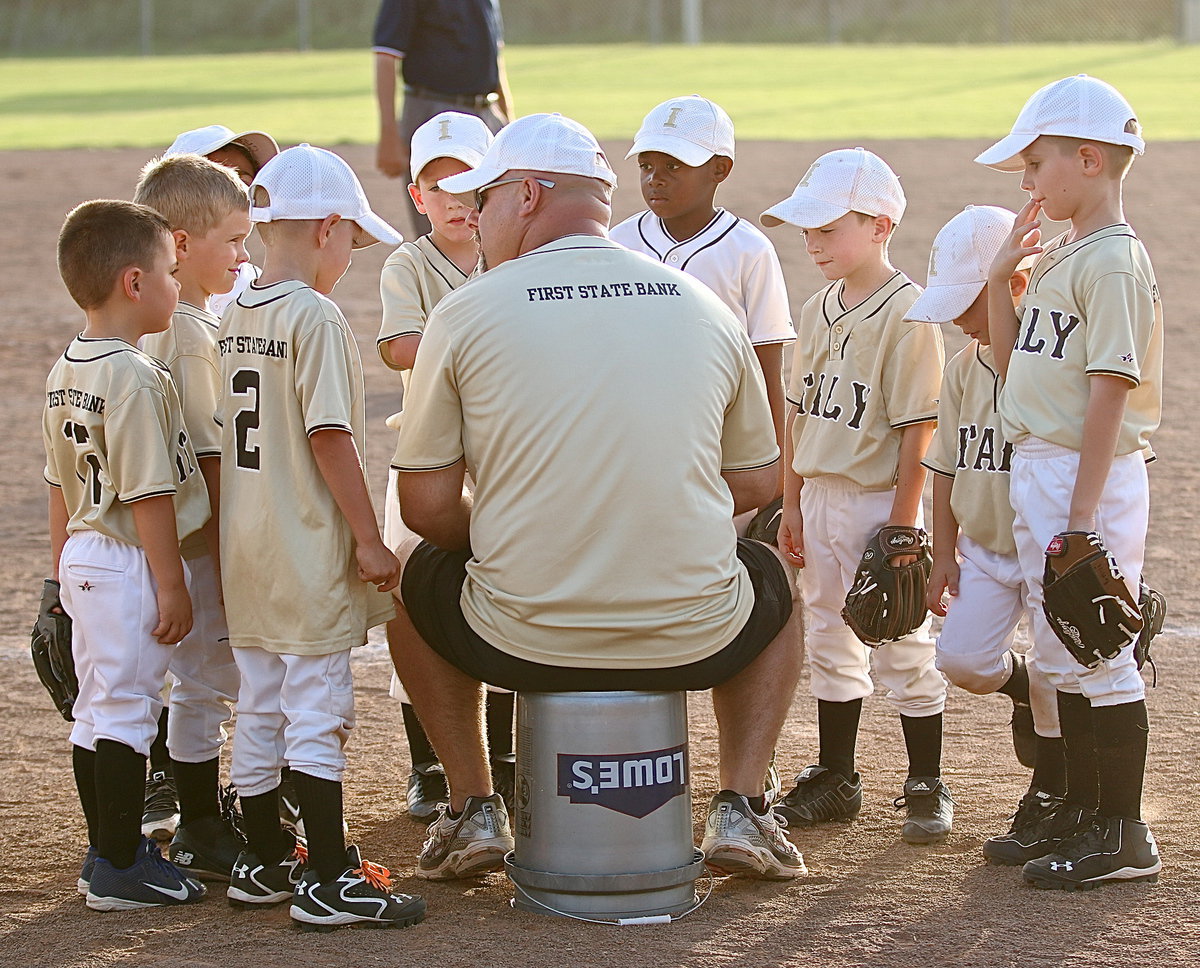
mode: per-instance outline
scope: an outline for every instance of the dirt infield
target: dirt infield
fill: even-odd
[[[881,700],[867,702],[859,749],[866,790],[863,817],[855,824],[795,834],[812,873],[790,885],[718,881],[706,906],[674,926],[605,928],[514,912],[504,876],[447,885],[425,885],[411,876],[424,831],[401,813],[403,743],[398,706],[386,696],[389,671],[385,650],[371,646],[356,655],[359,709],[346,790],[352,839],[430,901],[427,921],[403,932],[354,930],[311,936],[293,931],[285,909],[259,913],[230,910],[220,891],[191,909],[101,915],[87,910],[73,886],[86,839],[72,783],[67,728],[50,708],[28,660],[27,633],[48,561],[39,417],[46,371],[81,323],[54,270],[54,240],[64,212],[87,197],[129,197],[145,151],[0,153],[0,244],[6,341],[0,372],[0,488],[3,570],[0,574],[0,717],[10,724],[0,745],[0,963],[7,968],[127,965],[204,966],[498,965],[879,966],[1193,966],[1200,963],[1200,923],[1195,914],[1200,877],[1200,817],[1195,808],[1196,765],[1200,744],[1200,675],[1188,661],[1200,639],[1200,583],[1196,555],[1200,483],[1193,415],[1200,403],[1191,375],[1200,368],[1200,311],[1187,295],[1195,272],[1189,232],[1197,212],[1193,185],[1200,144],[1157,144],[1133,169],[1127,199],[1130,220],[1148,244],[1158,274],[1169,329],[1164,424],[1154,442],[1161,459],[1150,467],[1154,506],[1146,573],[1171,601],[1167,630],[1159,641],[1159,686],[1148,695],[1153,728],[1145,810],[1160,842],[1165,872],[1156,886],[1124,886],[1075,896],[1023,887],[1018,870],[983,866],[980,842],[1001,828],[1028,780],[1008,741],[1008,700],[953,691],[946,718],[945,774],[957,802],[956,830],[942,847],[916,848],[900,843],[892,800],[903,781],[900,728]],[[1016,180],[972,165],[977,143],[927,141],[870,143],[903,175],[910,211],[895,240],[893,261],[920,281],[935,230],[966,203],[1022,204]],[[397,380],[378,361],[373,348],[379,310],[377,279],[385,252],[378,246],[360,254],[335,294],[358,336],[366,370],[372,433],[367,457],[378,498],[393,440],[381,421],[395,407]],[[789,192],[809,161],[835,145],[747,143],[720,200],[748,219]],[[715,785],[715,726],[707,696],[691,696],[692,779],[697,820]],[[780,766],[794,774],[815,755],[815,713],[804,678],[780,747]],[[794,230],[775,231],[795,309],[821,284]],[[379,213],[399,219],[402,187],[372,173],[370,149],[350,146],[341,152],[356,166]],[[634,168],[624,163],[616,217],[640,208]]]

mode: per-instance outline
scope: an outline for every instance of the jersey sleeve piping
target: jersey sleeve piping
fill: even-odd
[[[177,490],[173,488],[159,488],[154,490],[143,492],[137,492],[131,495],[118,495],[118,498],[122,503],[129,504],[155,497],[166,496],[172,496],[176,494]]]
[[[403,59],[406,55],[404,51],[400,51],[392,48],[381,46],[374,46],[370,49],[375,53],[379,53],[389,55],[397,59]]]
[[[775,457],[767,461],[744,465],[721,465],[721,472],[736,472],[749,471],[768,468],[779,462],[780,456],[777,452]]]
[[[311,427],[306,427],[306,433],[309,437],[318,432],[326,430],[338,430],[353,434],[353,429],[349,423],[343,422],[328,422],[315,425]]]
[[[910,426],[924,423],[937,421],[937,412],[935,411],[929,414],[909,418],[902,421],[891,423],[890,426],[894,429],[902,429]]]
[[[1119,377],[1129,382],[1135,387],[1140,386],[1140,377],[1132,375],[1128,372],[1119,370],[1100,367],[1093,368],[1089,367],[1084,370],[1087,375],[1109,375]]]
[[[465,455],[461,455],[449,462],[433,466],[423,467],[404,465],[393,462],[390,465],[391,468],[401,472],[410,472],[414,473],[425,472],[431,472],[446,469],[453,466],[463,459]]]

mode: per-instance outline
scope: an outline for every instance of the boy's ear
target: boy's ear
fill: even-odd
[[[172,233],[175,243],[177,261],[182,262],[186,259],[188,251],[188,244],[190,237],[188,231],[181,229],[175,229]]]
[[[1027,271],[1018,270],[1010,277],[1009,284],[1010,292],[1014,302],[1020,300],[1025,293],[1028,287],[1029,279]]]
[[[889,216],[877,216],[874,221],[874,229],[872,237],[873,242],[881,243],[886,241],[891,235],[895,225]]]
[[[119,279],[119,284],[124,297],[136,303],[140,300],[142,278],[143,274],[141,268],[135,265],[130,265],[123,270]]]
[[[1077,156],[1082,166],[1084,176],[1094,176],[1099,174],[1104,170],[1105,158],[1104,153],[1099,146],[1085,141],[1077,148]]]
[[[418,186],[414,183],[410,183],[408,187],[408,193],[419,213],[426,214],[426,210],[423,203],[422,194]]]
[[[317,234],[317,243],[319,248],[325,248],[331,237],[334,228],[342,219],[340,215],[336,214],[330,214],[323,219],[319,224],[316,230]]]
[[[712,172],[715,182],[719,184],[727,179],[733,168],[734,164],[733,159],[723,156],[714,156]]]

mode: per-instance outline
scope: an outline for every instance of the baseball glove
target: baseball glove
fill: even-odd
[[[1148,663],[1154,672],[1154,685],[1156,685],[1157,671],[1151,651],[1152,640],[1162,631],[1167,613],[1167,602],[1162,593],[1149,587],[1143,579],[1140,585],[1138,606],[1143,618],[1143,626],[1134,645],[1134,654],[1139,670]]]
[[[46,579],[44,583],[39,613],[31,634],[31,654],[38,676],[60,714],[68,721],[73,721],[72,708],[78,694],[78,685],[71,648],[72,630],[71,620],[62,607],[59,597],[60,586],[57,581]]]
[[[929,537],[923,529],[888,525],[881,529],[869,542],[862,556],[842,612],[844,621],[864,644],[874,647],[903,638],[920,626],[927,612],[925,597],[932,564]],[[893,564],[894,559],[906,555],[917,555],[916,563],[900,566]]]
[[[1088,668],[1094,668],[1103,660],[1112,658],[1136,639],[1144,624],[1143,616],[1126,583],[1115,560],[1096,532],[1061,532],[1053,538],[1046,549],[1043,579],[1043,610],[1051,628],[1078,662]]]
[[[772,545],[777,543],[778,530],[782,516],[782,496],[762,507],[747,526],[746,537]]]

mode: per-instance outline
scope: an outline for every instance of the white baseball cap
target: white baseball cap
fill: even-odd
[[[734,127],[730,118],[722,108],[706,98],[694,94],[671,99],[656,106],[645,118],[626,157],[630,158],[641,152],[657,151],[678,159],[690,167],[699,167],[715,156],[734,157]]]
[[[987,283],[991,265],[1004,242],[1012,231],[1017,215],[1004,207],[969,205],[954,217],[937,233],[931,250],[926,288],[905,315],[906,319],[933,323],[950,322],[961,316],[975,301]],[[1033,260],[1030,256],[1017,268],[1024,268]]]
[[[438,184],[444,190],[453,194],[469,193],[499,179],[509,170],[527,170],[577,175],[598,179],[615,188],[617,184],[617,177],[595,137],[584,126],[559,114],[532,114],[521,118],[503,128],[493,141],[479,165],[472,170],[441,179]]]
[[[353,244],[356,250],[381,241],[395,246],[403,241],[403,236],[372,211],[359,181],[349,164],[332,152],[305,143],[281,152],[263,167],[250,185],[251,221],[257,223],[292,220],[324,219],[333,213],[355,222],[358,228]],[[263,193],[267,194],[264,205],[255,204]]]
[[[494,136],[479,116],[450,111],[437,114],[414,131],[411,141],[411,176],[414,183],[420,173],[428,163],[436,159],[446,157],[456,159],[473,169],[481,163]]]
[[[260,169],[280,151],[278,145],[270,135],[261,131],[248,131],[236,133],[224,125],[215,124],[182,132],[163,153],[163,158],[190,152],[205,156],[236,141],[247,149]]]
[[[1003,171],[1021,171],[1025,167],[1018,154],[1042,135],[1061,136],[1131,147],[1137,155],[1144,153],[1145,143],[1138,133],[1140,127],[1133,109],[1121,94],[1109,84],[1084,73],[1059,80],[1040,89],[1028,100],[1018,116],[1010,134],[976,157],[975,162]]]
[[[906,207],[906,198],[897,176],[880,157],[861,147],[828,152],[813,163],[790,197],[763,212],[759,221],[768,228],[786,222],[808,230],[829,224],[852,211],[871,216],[889,216],[895,224],[902,218]]]

